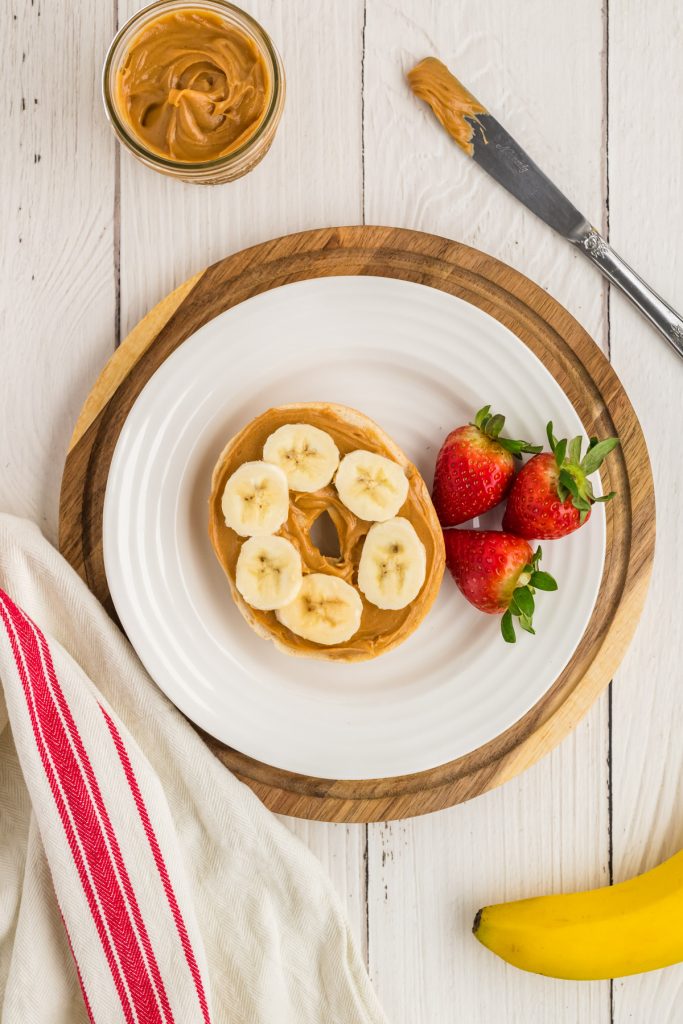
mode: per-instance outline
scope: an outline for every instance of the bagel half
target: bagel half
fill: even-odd
[[[214,468],[209,505],[209,534],[214,551],[228,579],[233,599],[246,621],[259,635],[272,641],[281,650],[296,656],[350,662],[372,659],[399,645],[418,628],[434,602],[444,574],[445,556],[442,531],[427,488],[418,470],[376,423],[358,411],[342,405],[323,403],[301,403],[272,408],[255,418],[227,443]],[[342,456],[356,449],[370,450],[393,460],[402,467],[409,481],[408,495],[398,514],[411,522],[424,546],[426,554],[426,577],[419,595],[405,608],[398,610],[382,610],[369,603],[360,591],[363,607],[360,627],[348,641],[331,646],[315,643],[294,634],[278,621],[275,612],[257,610],[247,604],[237,589],[235,581],[237,559],[244,539],[227,526],[221,508],[221,501],[226,481],[243,462],[261,460],[265,441],[277,428],[289,423],[307,423],[322,429],[332,436]],[[333,483],[313,493],[290,492],[289,518],[278,532],[293,542],[301,554],[304,572],[322,572],[341,577],[357,589],[357,569],[364,538],[372,524],[359,519],[342,504]],[[317,518],[327,510],[339,534],[340,558],[322,555],[310,538],[310,529]]]

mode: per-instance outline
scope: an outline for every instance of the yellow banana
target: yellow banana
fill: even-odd
[[[539,897],[485,907],[476,914],[473,932],[481,943],[506,961],[521,969],[553,977],[576,980],[593,980],[619,977],[660,968],[683,961],[683,854],[683,850],[650,871],[617,885],[580,893]]]

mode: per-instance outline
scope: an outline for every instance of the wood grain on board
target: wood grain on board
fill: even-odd
[[[142,324],[136,328],[129,372],[118,384],[119,373],[105,372],[91,395],[87,420],[78,424],[65,466],[61,500],[60,549],[113,615],[102,552],[102,516],[107,477],[116,442],[128,413],[144,385],[166,358],[204,323],[247,298],[288,282],[331,275],[368,274],[413,281],[444,290],[476,305],[515,332],[544,363],[568,395],[590,434],[620,436],[622,444],[603,472],[603,487],[619,492],[620,500],[607,506],[607,549],[601,589],[590,623],[570,663],[544,697],[524,717],[501,736],[468,755],[432,771],[394,779],[346,781],[307,778],[264,765],[205,736],[210,748],[274,810],[296,816],[335,821],[376,821],[427,813],[466,800],[503,782],[536,761],[574,727],[610,679],[627,646],[645,596],[654,544],[654,501],[646,451],[639,425],[621,385],[597,346],[562,307],[537,286],[494,258],[441,237],[392,228],[350,227],[304,232],[261,244],[217,262],[198,277],[177,306],[170,300],[168,320],[152,310],[146,346]],[[125,341],[115,358],[117,366],[128,348]]]

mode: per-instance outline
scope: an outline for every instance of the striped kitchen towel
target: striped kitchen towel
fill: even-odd
[[[150,680],[133,651],[77,575],[31,523],[0,514],[0,726],[0,1000],[2,1024],[120,1024],[243,1024],[379,1024],[384,1020],[336,896],[315,857],[214,758],[190,726]]]

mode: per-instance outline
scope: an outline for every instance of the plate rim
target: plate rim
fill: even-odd
[[[455,294],[495,317],[536,353],[567,394],[584,424],[597,431],[618,431],[624,443],[602,474],[604,486],[620,485],[624,500],[608,507],[606,560],[599,595],[589,625],[569,664],[544,697],[515,726],[472,753],[427,772],[388,779],[345,782],[301,776],[265,765],[225,747],[203,734],[212,750],[275,811],[323,820],[366,821],[405,817],[439,809],[481,793],[517,774],[555,746],[578,721],[610,679],[628,644],[644,601],[654,552],[654,492],[646,446],[635,413],[611,365],[581,326],[546,291],[505,264],[477,250],[441,237],[400,228],[362,226],[320,229],[284,236],[229,256],[194,276],[161,301],[133,330],[102,372],[79,417],[65,466],[60,501],[60,549],[110,611],[106,580],[102,581],[101,510],[104,483],[116,439],[128,410],[157,365],[202,324],[247,297],[289,281],[311,277],[366,274],[412,280]],[[576,376],[577,399],[564,385]]]

